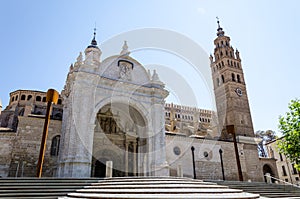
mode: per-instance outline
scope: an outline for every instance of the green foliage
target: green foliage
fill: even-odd
[[[281,116],[279,119],[279,128],[283,135],[283,138],[277,141],[278,148],[280,153],[284,154],[286,157],[290,159],[290,161],[295,163],[295,167],[299,170],[300,170],[300,99],[295,99],[297,100],[291,100],[288,107],[289,107],[289,112],[286,113],[285,116]]]

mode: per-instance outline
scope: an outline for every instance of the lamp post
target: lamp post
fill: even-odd
[[[228,134],[232,134],[234,145],[234,147],[236,159],[238,171],[239,181],[243,181],[243,178],[241,166],[239,156],[237,144],[235,131],[234,126],[235,125],[228,125],[226,126],[227,132]]]
[[[195,148],[193,146],[191,147],[192,155],[193,167],[193,171],[194,179],[196,179],[196,174],[195,165],[194,152]]]
[[[221,164],[222,174],[223,181],[225,181],[224,168],[223,163],[223,159],[222,154],[223,152],[221,148],[219,150]]]
[[[51,107],[52,103],[56,104],[58,100],[59,96],[59,94],[56,90],[52,89],[48,89],[46,99],[47,103],[47,107],[46,112],[44,125],[40,149],[39,157],[37,167],[37,177],[39,177],[40,178],[42,174],[42,169],[46,147],[46,142],[48,134],[48,128],[50,121],[50,117]]]

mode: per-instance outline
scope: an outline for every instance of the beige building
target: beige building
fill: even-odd
[[[284,154],[279,153],[277,148],[276,143],[277,140],[276,140],[266,143],[267,153],[268,151],[268,157],[273,158],[276,160],[276,165],[278,173],[278,178],[283,181],[286,182],[294,184],[298,184],[300,183],[299,178],[299,173],[296,168],[295,170],[294,164],[290,162],[290,160],[283,155]]]
[[[230,40],[218,23],[217,37],[214,41],[215,46],[214,55],[210,55],[212,77],[214,84],[217,112],[165,102],[168,93],[155,70],[151,72],[146,70],[144,66],[132,57],[125,41],[120,53],[101,60],[101,50],[97,45],[95,37],[85,50],[84,55],[80,53],[75,63],[71,65],[58,105],[54,105],[50,125],[43,176],[78,177],[104,177],[107,161],[113,161],[113,176],[155,176],[168,175],[193,177],[193,165],[191,147],[194,147],[195,171],[198,179],[223,179],[222,168],[222,162],[225,180],[238,180],[238,168],[234,149],[233,136],[226,131],[226,125],[234,125],[241,171],[244,180],[264,181],[264,162],[259,159],[254,134],[243,69],[239,52],[230,45]],[[25,90],[18,90],[10,93],[10,103],[1,114],[0,157],[1,176],[34,176],[46,105],[45,100],[45,92]]]

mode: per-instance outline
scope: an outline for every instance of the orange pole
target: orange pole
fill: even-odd
[[[42,167],[43,165],[46,148],[46,142],[48,134],[48,129],[50,121],[50,117],[51,107],[52,103],[57,103],[59,95],[58,92],[53,89],[49,89],[47,92],[47,106],[45,119],[43,131],[42,139],[40,147],[39,160],[38,158],[37,171],[36,175],[39,179],[42,175]]]

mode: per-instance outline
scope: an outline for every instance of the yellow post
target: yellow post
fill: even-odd
[[[47,92],[47,98],[46,96],[47,106],[45,120],[44,125],[42,139],[40,149],[39,157],[37,167],[37,177],[39,177],[40,178],[42,174],[42,168],[44,160],[44,156],[46,148],[46,142],[48,134],[48,128],[50,120],[50,116],[51,108],[52,103],[57,104],[58,98],[59,98],[59,94],[56,90],[52,89],[49,89]]]

